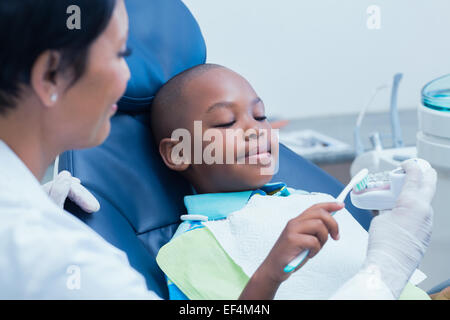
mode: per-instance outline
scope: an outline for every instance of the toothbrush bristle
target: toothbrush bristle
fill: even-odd
[[[353,189],[357,192],[363,190],[367,187],[368,177],[367,175],[364,179],[362,179],[358,184],[357,183]]]

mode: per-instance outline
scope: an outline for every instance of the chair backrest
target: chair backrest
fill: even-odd
[[[68,170],[82,181],[85,186],[98,198],[101,205],[101,211],[94,214],[86,214],[71,203],[66,203],[66,209],[74,214],[103,236],[106,240],[127,253],[131,265],[145,277],[149,289],[154,291],[163,298],[169,298],[163,274],[156,264],[155,258],[160,247],[170,240],[179,223],[179,216],[185,213],[183,197],[191,192],[189,185],[183,178],[165,167],[154,145],[149,126],[149,112],[153,97],[162,84],[178,73],[195,65],[204,63],[206,58],[206,48],[199,26],[189,11],[180,0],[126,0],[130,21],[130,36],[129,45],[133,50],[133,55],[128,60],[132,76],[125,94],[119,103],[119,113],[112,118],[111,134],[101,146],[86,150],[68,151],[60,156],[59,170]],[[326,192],[337,195],[342,187],[339,182],[314,165],[282,146],[280,152],[280,170],[274,180],[286,182],[290,186],[307,190]],[[368,228],[369,214],[351,207],[351,211],[364,227]]]

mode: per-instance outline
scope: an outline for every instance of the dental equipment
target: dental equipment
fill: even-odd
[[[394,148],[398,148],[403,147],[403,141],[402,137],[400,124],[399,120],[397,103],[398,97],[398,92],[399,84],[403,76],[401,72],[394,75],[391,93],[390,109],[391,121]]]
[[[357,119],[356,125],[354,131],[354,137],[356,154],[359,155],[363,153],[364,151],[364,146],[362,142],[360,134],[360,130],[361,124],[366,112],[371,104],[372,104],[376,96],[383,90],[389,88],[389,84],[383,84],[375,89],[372,95],[368,101],[360,112]]]
[[[433,200],[432,205],[435,213],[433,219],[433,230],[430,245],[421,263],[421,267],[425,273],[431,274],[424,285],[429,287],[444,278],[449,278],[445,272],[450,269],[450,260],[447,255],[450,244],[450,234],[449,230],[450,222],[450,212],[448,208],[448,203],[450,191],[450,75],[446,75],[433,80],[423,87],[422,94],[422,102],[418,107],[418,117],[419,129],[417,135],[417,156],[428,161],[437,172],[438,179],[435,196]],[[435,268],[438,263],[439,268]]]
[[[366,187],[367,181],[368,171],[367,169],[363,169],[356,175],[352,178],[350,182],[336,198],[337,202],[343,202],[350,191],[354,188],[358,190],[362,190]],[[288,273],[296,269],[304,260],[308,255],[310,251],[306,250],[301,253],[295,258],[282,270],[286,273]],[[333,212],[332,215],[333,215],[337,212]]]
[[[403,143],[400,126],[398,114],[398,109],[397,105],[399,84],[403,76],[402,72],[394,75],[394,76],[391,88],[390,111],[391,122],[392,132],[392,137],[395,148],[403,147]],[[355,150],[357,156],[364,152],[364,146],[362,142],[360,134],[360,130],[361,124],[365,114],[369,107],[373,102],[378,93],[387,88],[389,88],[390,84],[383,84],[375,89],[372,95],[367,103],[359,113],[354,131]]]
[[[406,174],[405,170],[399,167],[394,170],[381,172],[372,174],[368,174],[366,181],[367,183],[361,187],[361,184],[354,188],[350,194],[352,204],[359,208],[369,210],[389,210],[395,207],[398,197],[403,188]],[[422,170],[426,170],[423,160],[419,159],[411,159],[419,164]]]
[[[398,169],[368,175],[366,187],[362,188],[354,188],[350,194],[352,204],[361,209],[374,210],[388,210],[394,208],[398,197],[403,187],[405,176],[405,171],[401,168],[396,168]]]
[[[354,131],[355,152],[356,156],[351,166],[350,172],[351,176],[363,168],[368,168],[369,172],[377,172],[393,170],[399,166],[400,162],[417,156],[416,147],[404,147],[399,119],[397,103],[398,97],[398,91],[400,82],[403,76],[401,72],[394,75],[391,87],[390,109],[391,135],[393,143],[391,148],[385,150],[382,144],[382,137],[379,132],[371,133],[370,138],[372,146],[372,150],[364,152],[364,146],[361,141],[360,132],[361,123],[365,113],[371,103],[378,92],[385,88],[389,87],[389,85],[383,85],[376,88],[371,98],[361,111],[358,117]]]

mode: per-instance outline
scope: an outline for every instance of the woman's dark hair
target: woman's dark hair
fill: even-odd
[[[85,70],[90,46],[95,40],[106,28],[112,16],[117,0],[0,0],[0,115],[15,106],[15,100],[20,94],[20,85],[29,85],[31,70],[38,56],[47,50],[54,50],[60,52],[61,60],[57,72],[72,71],[72,84],[76,82],[83,74]],[[67,9],[74,4],[80,8],[80,29],[72,29],[68,27],[67,22],[73,13]]]

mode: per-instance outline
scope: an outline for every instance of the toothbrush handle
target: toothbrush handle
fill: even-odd
[[[288,273],[294,270],[302,263],[309,253],[309,248],[301,253],[295,258],[287,265],[286,266],[283,271],[286,273]]]

